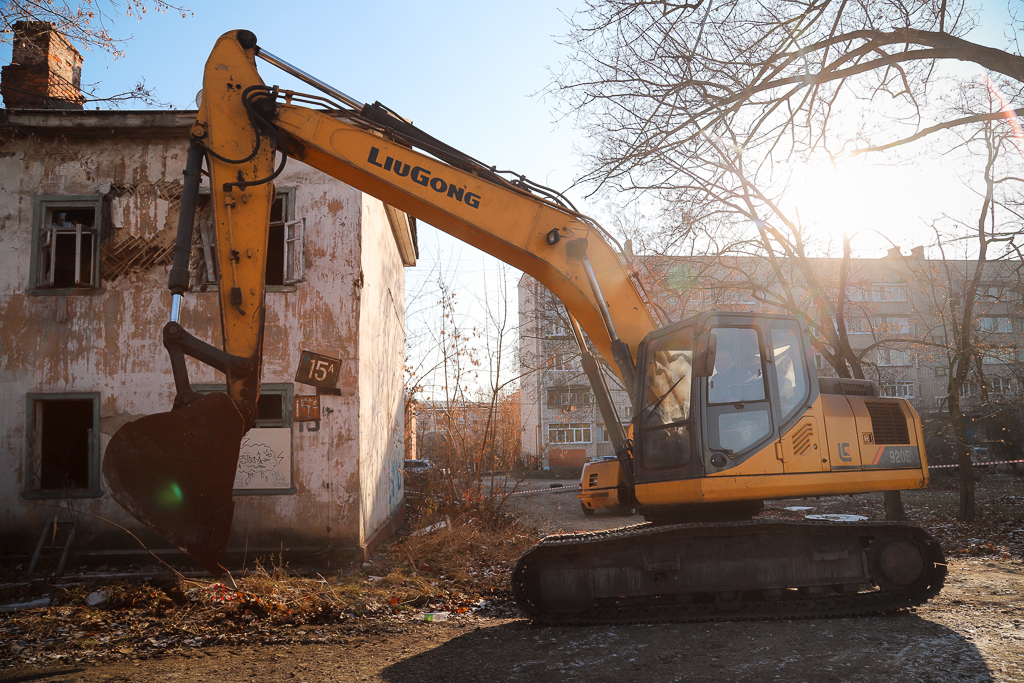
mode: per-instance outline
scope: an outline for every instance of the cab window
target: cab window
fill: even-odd
[[[805,404],[810,394],[810,384],[805,352],[801,344],[802,335],[798,324],[794,321],[773,321],[771,328],[771,340],[774,359],[777,387],[780,399],[780,424],[786,424]]]
[[[687,327],[652,343],[647,375],[646,407],[640,417],[640,426],[642,431],[641,464],[642,469],[660,469],[686,466],[690,459],[690,429],[693,345],[692,340],[692,328]]]
[[[759,331],[755,328],[716,327],[712,330],[717,338],[717,351],[714,371],[708,382],[708,444],[713,451],[723,452],[732,457],[737,457],[771,434],[770,404],[767,398],[764,361],[762,357]]]

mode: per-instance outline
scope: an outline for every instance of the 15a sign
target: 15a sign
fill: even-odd
[[[296,395],[294,398],[293,421],[298,422],[315,422],[321,420],[320,397],[316,395],[309,396],[305,395]]]
[[[341,363],[340,359],[331,358],[303,350],[301,356],[299,366],[295,378],[296,382],[326,389],[336,387]]]

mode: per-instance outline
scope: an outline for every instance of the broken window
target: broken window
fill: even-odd
[[[266,383],[260,385],[260,395],[257,401],[257,416],[254,426],[262,428],[284,427],[291,428],[293,423],[292,415],[293,385],[288,383]],[[227,391],[226,385],[221,384],[193,385],[193,389],[200,394],[206,394]]]
[[[305,281],[304,272],[304,233],[305,219],[294,219],[294,206],[295,192],[291,189],[280,189],[272,205],[269,228],[266,268],[266,283],[268,287],[289,286]],[[216,236],[212,208],[208,194],[203,193],[200,197],[197,215],[196,242],[193,252],[193,283],[201,289],[217,284],[219,275],[216,258]]]
[[[39,290],[59,291],[63,294],[76,289],[94,289],[100,286],[99,266],[101,198],[89,196],[70,197],[37,197],[35,204],[34,257],[31,270],[32,288]]]
[[[291,427],[289,412],[284,404],[290,393],[278,388],[269,388],[268,384],[261,389],[261,393],[257,401],[257,417],[255,423],[255,427]]]
[[[268,286],[279,286],[296,284],[304,280],[303,245],[304,220],[294,220],[294,193],[279,192],[272,206],[271,211],[266,270],[266,282]]]
[[[26,492],[27,497],[63,497],[100,495],[98,479],[98,394],[29,394],[29,423],[31,470],[32,474]]]

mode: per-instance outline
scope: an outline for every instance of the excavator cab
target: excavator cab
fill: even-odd
[[[632,466],[635,485],[698,479],[727,473],[742,465],[780,439],[814,403],[819,394],[808,337],[801,319],[784,315],[715,312],[702,314],[650,333],[639,346],[635,390]],[[594,473],[610,465],[595,463],[584,472],[582,499],[585,512],[596,508],[635,506],[618,486],[619,495],[588,496],[588,485]],[[743,509],[759,510],[761,500],[753,497]],[[682,509],[691,503],[677,499],[672,502]],[[599,479],[619,486],[613,477],[603,476]]]
[[[637,483],[676,480],[710,476],[736,468],[779,437],[815,401],[818,393],[806,334],[800,321],[790,316],[707,313],[650,334],[638,349],[639,365],[646,371],[637,373],[636,397],[644,402],[635,408],[634,442]]]

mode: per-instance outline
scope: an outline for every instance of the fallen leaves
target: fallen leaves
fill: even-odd
[[[237,590],[220,583],[182,579],[122,580],[106,584],[87,582],[55,589],[52,606],[0,615],[0,666],[83,662],[141,658],[221,644],[261,644],[331,642],[349,629],[379,629],[410,622],[423,613],[446,613],[460,617],[483,613],[514,615],[506,582],[513,563],[535,540],[535,533],[511,520],[504,529],[490,530],[468,520],[457,520],[420,535],[400,537],[383,548],[372,561],[356,569],[327,576],[297,576],[285,567],[258,568],[237,578]],[[105,599],[90,607],[86,599],[100,591]]]

